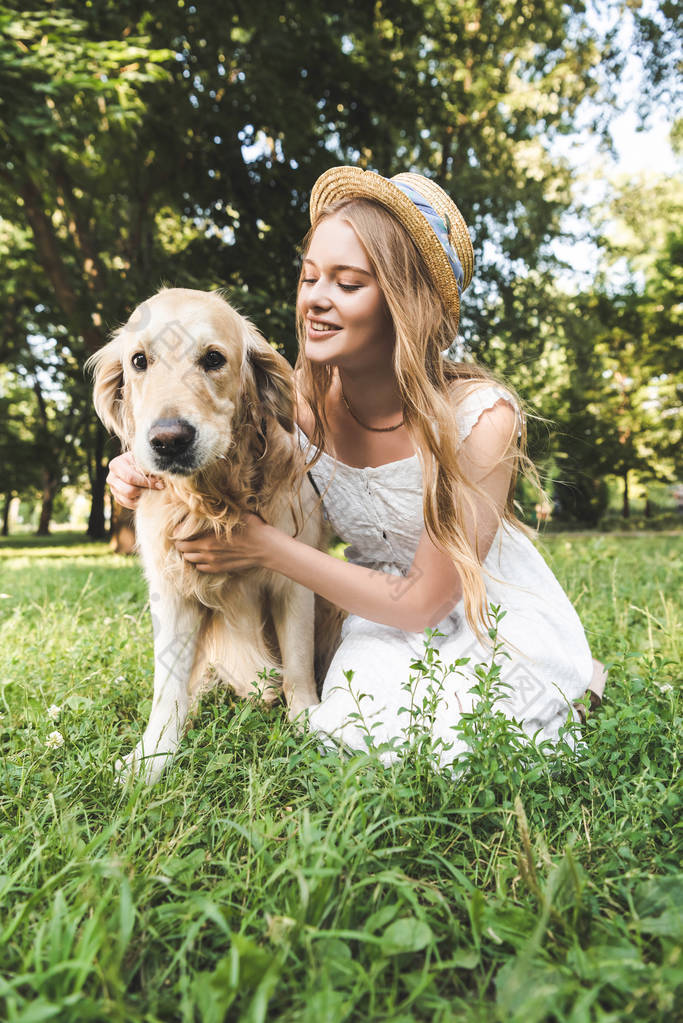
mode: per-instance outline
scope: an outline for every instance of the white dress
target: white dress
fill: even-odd
[[[309,710],[309,724],[327,746],[339,745],[358,751],[389,742],[397,750],[422,728],[431,730],[442,766],[451,763],[465,747],[453,728],[462,712],[471,710],[476,697],[468,691],[476,682],[475,665],[491,663],[491,649],[481,645],[465,620],[462,599],[437,628],[444,636],[432,639],[444,666],[469,656],[469,662],[448,674],[438,696],[436,713],[421,721],[418,711],[434,683],[409,666],[424,653],[425,635],[378,624],[350,614],[342,625],[341,640],[324,681],[320,705]],[[502,524],[484,562],[487,600],[508,612],[500,622],[498,636],[511,658],[497,655],[502,680],[510,686],[507,697],[496,705],[521,722],[527,734],[556,741],[559,728],[566,722],[572,702],[586,692],[593,674],[591,652],[579,617],[542,555],[521,531]],[[323,499],[324,511],[337,535],[350,545],[344,553],[348,561],[397,576],[395,591],[398,599],[423,531],[422,471],[417,455],[376,467],[358,468],[342,463],[323,452],[310,472]],[[468,395],[457,410],[461,444],[484,411],[502,399],[510,402],[519,416],[517,405],[507,391],[496,385],[484,384]],[[301,430],[298,439],[309,460],[316,450]],[[386,751],[381,755],[386,762],[396,758],[396,752]]]

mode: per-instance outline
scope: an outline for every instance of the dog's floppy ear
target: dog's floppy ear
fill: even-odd
[[[96,411],[107,430],[117,435],[119,439],[124,440],[126,431],[123,417],[122,392],[124,380],[122,358],[122,340],[117,333],[112,340],[91,356],[85,364],[85,370],[94,374],[94,402]]]
[[[263,416],[275,418],[287,432],[292,433],[294,428],[293,370],[285,358],[274,350],[251,325],[248,331],[246,358],[247,365],[252,372]]]

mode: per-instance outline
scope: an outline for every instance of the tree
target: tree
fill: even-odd
[[[24,11],[5,4],[0,9],[0,137],[6,155],[1,172],[0,215],[9,224],[16,275],[4,281],[3,349],[16,366],[32,358],[26,341],[37,316],[55,323],[58,332],[68,336],[69,355],[78,362],[105,342],[108,325],[115,323],[123,311],[121,277],[112,240],[120,230],[108,211],[117,152],[126,147],[141,114],[140,84],[164,73],[159,66],[170,54],[150,52],[134,41],[88,39],[85,23],[72,15],[68,4],[41,11]],[[50,502],[58,484],[57,449],[50,439],[48,410],[40,382],[36,382],[44,483],[44,504],[40,530],[47,529]],[[96,501],[103,496],[102,457],[105,433],[99,429],[97,443]],[[31,249],[27,245],[26,227],[30,231]]]
[[[275,16],[271,0],[193,3],[162,0],[145,8],[109,0],[62,0],[38,11],[0,4],[0,137],[8,157],[0,176],[0,215],[12,226],[11,279],[2,285],[4,346],[17,366],[28,356],[25,340],[39,317],[77,363],[106,340],[108,331],[163,282],[203,288],[227,285],[235,301],[293,358],[293,301],[297,271],[296,241],[305,232],[307,196],[316,176],[333,163],[352,162],[390,174],[410,167],[430,173],[454,195],[473,231],[479,269],[463,309],[464,334],[478,357],[510,375],[541,357],[553,310],[551,240],[570,201],[570,169],[551,154],[552,139],[572,130],[577,109],[587,97],[606,96],[621,61],[610,36],[597,35],[579,3],[502,0],[495,4],[454,4],[447,0],[352,0],[333,6],[326,0],[284,0]],[[103,431],[82,421],[93,493],[92,533],[101,533],[107,456]],[[81,385],[64,373],[65,386],[76,393]]]
[[[653,176],[619,181],[609,207],[604,251],[606,264],[595,291],[600,308],[601,329],[597,337],[604,350],[604,376],[611,380],[619,396],[614,426],[621,442],[615,456],[613,471],[623,479],[623,516],[629,516],[629,477],[632,472],[641,483],[656,479],[672,482],[681,470],[680,444],[683,422],[683,346],[680,296],[683,279],[683,234],[679,225],[683,208],[680,176]],[[615,269],[619,270],[615,283],[609,285]]]
[[[683,59],[683,17],[680,5],[671,0],[658,0],[645,4],[638,0],[628,0],[625,4],[633,20],[633,32],[635,48],[638,52],[648,79],[649,88],[647,96],[642,96],[639,104],[641,116],[646,117],[654,99],[666,102],[672,110],[680,110],[681,88],[680,70]]]
[[[40,484],[40,472],[36,454],[37,446],[33,430],[34,396],[31,390],[10,373],[0,371],[0,419],[3,424],[3,431],[0,437],[0,479],[2,483],[0,498],[2,502],[2,535],[8,535],[10,505],[13,498],[25,496],[36,491]]]

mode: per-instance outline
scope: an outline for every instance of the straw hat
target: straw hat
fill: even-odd
[[[459,318],[461,294],[471,281],[474,263],[474,254],[466,223],[456,205],[442,188],[430,179],[415,173],[401,173],[388,180],[377,173],[350,166],[333,167],[322,174],[313,187],[310,202],[310,218],[313,225],[327,206],[341,199],[364,198],[376,201],[389,210],[405,228],[424,259],[429,275],[436,286],[446,307]]]

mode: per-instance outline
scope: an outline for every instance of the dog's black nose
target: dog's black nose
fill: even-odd
[[[194,441],[196,434],[195,428],[185,420],[179,419],[158,419],[150,428],[148,436],[151,447],[158,454],[168,456],[177,456],[187,451]]]

